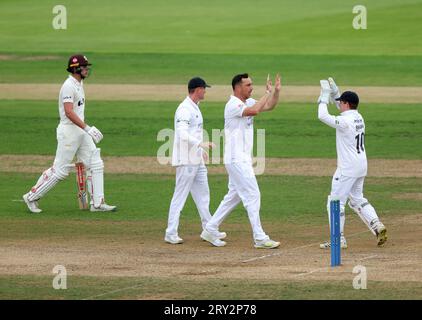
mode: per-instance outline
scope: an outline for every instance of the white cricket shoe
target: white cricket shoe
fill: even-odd
[[[179,244],[183,243],[183,239],[181,238],[177,235],[165,235],[165,239],[164,237],[165,242],[172,244]]]
[[[90,206],[90,211],[93,212],[108,212],[113,211],[113,212],[117,211],[117,207],[115,206],[108,205],[104,203],[103,203],[98,207],[96,207],[93,205]]]
[[[377,239],[377,244],[378,246],[382,246],[387,240],[387,230],[385,226],[380,222],[379,222],[378,226],[377,226],[375,231]]]
[[[226,245],[226,242],[221,240],[220,239],[218,236],[219,234],[223,234],[221,233],[215,234],[208,231],[204,229],[201,234],[200,236],[203,240],[207,241],[213,245],[217,247],[222,247]]]
[[[280,244],[281,243],[270,239],[264,239],[266,240],[259,241],[255,241],[255,245],[254,246],[255,248],[264,249],[271,249],[279,247]]]
[[[29,210],[33,213],[41,213],[42,211],[38,206],[38,202],[36,201],[32,201],[28,200],[28,197],[29,193],[25,193],[27,194],[23,195],[23,199],[27,206]]]
[[[226,238],[227,236],[226,232],[222,232],[216,231],[218,232],[213,233],[218,239],[222,240]],[[207,240],[203,239],[201,240],[205,241]]]
[[[220,240],[222,240],[226,238],[227,236],[226,232],[217,232],[216,235]]]
[[[340,245],[341,249],[347,249],[348,247],[346,239],[344,236],[341,236],[340,241]],[[325,242],[320,244],[320,248],[323,249],[330,249],[331,247],[331,241],[327,241]]]

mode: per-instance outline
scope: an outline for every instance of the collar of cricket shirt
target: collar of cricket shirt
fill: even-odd
[[[346,115],[350,113],[355,113],[358,111],[354,109],[350,109],[348,110],[347,110],[341,113],[341,115]]]
[[[75,78],[71,75],[69,75],[69,79],[70,77],[72,81],[76,86],[81,87],[82,87],[83,84],[83,80],[82,79],[80,83],[76,78]]]
[[[197,105],[189,96],[187,96],[187,100],[189,101],[192,106],[194,106],[194,108],[199,109],[199,103],[200,103],[199,101]]]

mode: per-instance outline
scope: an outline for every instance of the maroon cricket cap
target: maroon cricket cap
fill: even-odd
[[[81,54],[76,54],[78,55],[73,55],[69,58],[67,70],[68,72],[72,72],[72,70],[74,67],[87,66],[93,65],[89,63],[87,57]]]

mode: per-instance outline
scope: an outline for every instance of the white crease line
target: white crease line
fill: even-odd
[[[83,300],[89,300],[97,298],[103,296],[119,292],[131,289],[134,289],[142,286],[143,285],[139,284],[135,286],[127,287],[111,291],[101,294],[92,296],[82,299]]]
[[[13,199],[10,201],[15,202],[24,202],[24,200],[22,199]]]
[[[368,260],[374,258],[378,256],[379,255],[375,254],[373,255],[359,259],[359,258],[354,259],[350,259],[350,261],[361,261]],[[349,261],[349,259],[344,259],[345,261]]]
[[[322,267],[324,268],[320,268],[312,270],[311,271],[298,274],[291,276],[294,277],[299,277],[299,276],[311,274],[322,270],[325,270],[331,267]]]
[[[282,254],[284,252],[277,252],[277,253],[265,255],[264,256],[256,257],[242,261],[242,263],[245,263],[262,259],[269,257],[277,256]],[[285,251],[291,251],[299,249],[308,247],[312,246],[316,245],[315,246],[319,244],[320,243],[313,243],[311,244],[305,245],[293,248],[289,248],[284,250]]]
[[[319,245],[319,243],[313,243],[311,244],[305,245],[293,248],[289,248],[284,250],[283,252],[278,252],[273,254],[263,255],[265,256],[256,257],[242,261],[242,263],[245,263],[254,261],[262,259],[269,257],[277,256],[281,255],[284,251],[291,251],[308,247],[315,246]],[[370,232],[370,230],[365,230],[367,231],[362,231],[348,236],[348,238],[349,238],[365,233]]]
[[[319,268],[312,270],[308,272],[301,273],[293,276],[293,277],[297,277],[305,275],[307,275],[324,270],[331,270],[331,267],[322,267],[324,268]],[[351,261],[355,261],[356,260],[360,262],[361,261],[362,261],[374,258],[378,256],[379,255],[375,255],[377,254],[373,255],[359,259],[351,259]],[[347,261],[346,258],[345,260]]]

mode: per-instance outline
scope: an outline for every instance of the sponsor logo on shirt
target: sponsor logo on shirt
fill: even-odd
[[[177,118],[176,123],[182,122],[186,122],[184,123],[190,124],[190,121],[188,120],[182,119],[178,119]]]

